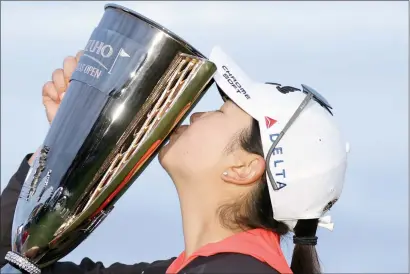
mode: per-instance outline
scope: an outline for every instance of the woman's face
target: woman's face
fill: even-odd
[[[190,125],[184,125],[180,127],[171,135],[169,143],[163,147],[159,153],[159,159],[161,164],[170,175],[173,180],[191,180],[196,181],[205,179],[209,180],[220,179],[222,174],[227,171],[245,164],[249,157],[246,152],[241,149],[239,145],[238,138],[243,131],[250,128],[253,118],[231,101],[227,100],[219,110],[192,114],[190,118]]]

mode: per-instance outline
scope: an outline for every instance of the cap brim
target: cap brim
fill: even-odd
[[[218,47],[214,47],[211,52],[209,59],[217,66],[217,70],[214,76],[214,79],[218,89],[224,101],[228,98],[238,105],[241,108],[255,119],[259,119],[257,110],[258,102],[258,95],[253,88],[255,86],[256,82],[251,79],[231,58]]]

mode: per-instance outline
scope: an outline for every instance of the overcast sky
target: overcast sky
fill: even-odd
[[[336,224],[333,232],[320,229],[318,249],[325,272],[398,273],[408,272],[408,48],[408,2],[243,2],[118,2],[162,24],[184,38],[205,54],[209,54],[212,46],[219,45],[234,58],[254,80],[277,82],[287,85],[307,84],[322,93],[335,108],[335,116],[351,145],[351,150],[345,188],[340,200],[331,213]],[[104,2],[1,2],[1,181],[3,189],[25,154],[33,151],[42,143],[48,128],[41,100],[41,86],[49,80],[53,70],[60,67],[65,56],[74,54],[85,45],[94,27],[98,24],[103,12]],[[171,180],[155,160],[117,204],[115,210],[106,220],[84,243],[64,259],[79,262],[85,255],[108,265],[116,261],[131,263],[168,258],[179,254],[183,249],[183,238],[178,200]],[[218,108],[221,101],[213,87],[195,109],[204,111]],[[288,259],[293,246],[290,241],[283,244]]]

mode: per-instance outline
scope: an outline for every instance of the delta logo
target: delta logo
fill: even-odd
[[[278,121],[274,119],[267,116],[265,116],[265,120],[266,128],[268,129],[274,125],[274,124]]]

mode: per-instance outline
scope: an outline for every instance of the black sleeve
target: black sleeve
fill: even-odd
[[[6,253],[11,250],[11,234],[14,212],[20,192],[26,176],[30,168],[28,161],[32,154],[30,154],[25,157],[17,171],[11,178],[8,184],[0,196],[1,209],[0,220],[0,227],[1,231],[0,236],[0,267],[6,264],[5,257]]]
[[[251,273],[266,274],[279,274],[279,272],[266,263],[259,260],[252,256],[238,253],[221,253],[206,257],[199,257],[193,261],[180,271],[180,273],[205,273],[212,274],[210,273],[220,274],[224,273],[247,274]]]
[[[79,265],[71,262],[57,262],[42,270],[42,274],[122,274],[141,273],[149,268],[151,273],[165,273],[166,270],[175,258],[172,258],[168,260],[158,261],[151,263],[141,263],[130,265],[115,263],[108,267],[106,267],[100,262],[94,262],[88,258],[84,258]],[[21,189],[27,174],[30,168],[28,161],[32,154],[30,154],[25,157],[17,171],[12,177],[0,197],[1,207],[1,225],[0,268],[6,264],[5,257],[6,253],[11,250],[11,234],[14,212]],[[111,252],[113,251],[108,249],[107,252]]]
[[[79,265],[75,264],[71,262],[59,262],[55,263],[49,267],[42,269],[42,274],[130,274],[143,273],[164,274],[169,266],[175,258],[172,258],[168,260],[162,260],[149,263],[144,262],[131,265],[127,265],[119,263],[115,263],[109,266],[110,267],[106,267],[100,262],[94,262],[88,258],[84,258]],[[108,249],[107,252],[111,252],[113,251]]]

